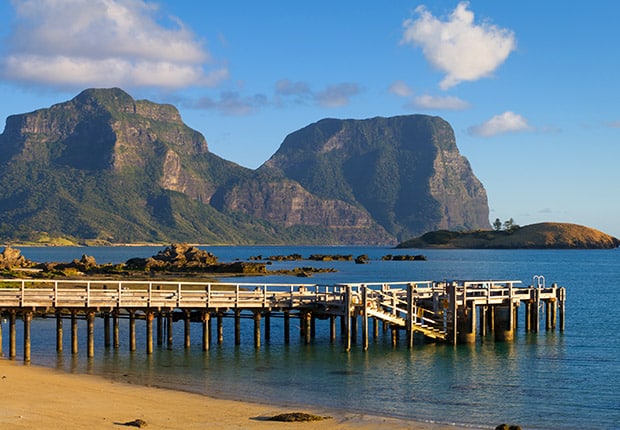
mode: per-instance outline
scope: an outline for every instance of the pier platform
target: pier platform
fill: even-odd
[[[95,317],[104,319],[104,348],[120,348],[119,320],[129,319],[129,350],[136,350],[136,320],[144,321],[147,355],[153,352],[154,336],[158,345],[172,346],[172,324],[182,321],[184,325],[184,348],[190,348],[190,332],[192,323],[201,323],[202,349],[208,351],[214,336],[219,344],[223,342],[223,318],[234,318],[235,345],[241,342],[241,317],[254,319],[254,347],[259,348],[263,339],[268,342],[271,335],[271,317],[284,318],[283,330],[284,342],[290,343],[290,319],[299,319],[300,335],[304,342],[311,344],[316,332],[316,320],[329,320],[331,342],[341,339],[346,352],[356,343],[367,350],[371,333],[368,321],[373,323],[371,335],[377,337],[381,323],[385,332],[390,331],[393,345],[398,347],[403,331],[409,348],[413,347],[415,337],[454,344],[476,342],[477,336],[493,332],[496,341],[513,341],[520,305],[525,307],[525,331],[539,332],[543,313],[547,330],[564,330],[566,290],[556,284],[546,288],[544,277],[534,276],[531,285],[525,286],[519,281],[471,280],[465,281],[419,281],[322,285],[317,284],[221,283],[179,281],[57,280],[13,279],[0,280],[0,354],[2,346],[2,322],[9,325],[9,358],[15,358],[17,321],[23,320],[23,358],[27,363],[31,358],[30,330],[33,317],[54,317],[56,321],[56,347],[59,352],[63,347],[63,321],[71,320],[71,353],[78,354],[78,320],[85,320],[87,325],[87,356],[95,355]],[[212,330],[212,320],[216,320],[216,331]],[[341,323],[338,337],[337,320]]]

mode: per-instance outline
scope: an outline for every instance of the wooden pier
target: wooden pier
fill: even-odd
[[[201,322],[202,350],[209,350],[214,334],[218,343],[223,343],[223,318],[234,318],[235,345],[241,344],[241,318],[250,316],[254,322],[254,346],[261,347],[261,319],[266,342],[271,336],[271,317],[284,318],[283,331],[284,343],[290,343],[290,318],[299,319],[300,335],[305,343],[313,342],[316,320],[329,320],[331,342],[337,339],[336,320],[340,318],[340,337],[347,352],[361,339],[361,347],[367,350],[369,342],[369,320],[373,321],[372,336],[378,336],[380,322],[385,332],[390,329],[393,346],[399,345],[400,332],[404,331],[408,348],[413,346],[415,337],[456,344],[476,342],[477,335],[485,336],[492,331],[496,341],[511,341],[514,337],[520,305],[525,304],[525,331],[539,332],[541,314],[545,314],[545,328],[564,330],[566,291],[555,284],[546,288],[544,277],[535,275],[531,286],[522,286],[520,281],[427,281],[325,285],[309,284],[275,284],[148,281],[0,279],[0,354],[2,354],[2,320],[9,325],[9,358],[16,358],[16,327],[18,318],[23,321],[23,360],[29,362],[31,358],[30,324],[35,317],[54,317],[56,321],[56,346],[59,353],[63,350],[64,320],[71,320],[71,353],[78,354],[78,320],[85,320],[87,325],[87,356],[93,358],[95,351],[95,317],[104,319],[104,348],[120,348],[119,319],[129,319],[129,350],[136,350],[136,320],[144,321],[146,337],[146,354],[153,353],[154,321],[157,346],[172,346],[172,326],[174,322],[184,321],[184,347],[189,349],[191,322]],[[212,322],[216,319],[216,332],[212,332]]]

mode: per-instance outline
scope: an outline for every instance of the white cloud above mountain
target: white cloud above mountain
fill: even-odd
[[[533,129],[528,123],[527,119],[524,117],[511,111],[508,111],[494,116],[480,125],[468,128],[469,134],[480,137],[491,137],[496,135],[533,130]]]
[[[464,81],[474,81],[491,76],[496,69],[507,59],[510,53],[516,49],[516,39],[514,33],[507,29],[501,28],[486,21],[479,24],[474,23],[474,13],[468,9],[469,2],[460,2],[448,18],[443,21],[435,16],[424,6],[416,7],[417,19],[407,19],[403,24],[403,31],[402,43],[421,47],[423,54],[432,66],[446,74],[444,78],[440,83],[440,88],[444,90],[455,86]]]
[[[71,88],[87,86],[121,86],[125,87],[147,86],[168,89],[174,89],[192,86],[213,86],[228,78],[229,74],[226,66],[215,64],[202,41],[177,18],[169,16],[164,18],[156,5],[140,0],[27,0],[12,2],[16,16],[8,41],[4,58],[0,59],[1,75],[6,80]]]

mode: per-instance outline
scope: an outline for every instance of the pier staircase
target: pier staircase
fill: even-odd
[[[411,325],[411,330],[415,333],[420,333],[432,339],[443,340],[448,340],[447,324],[444,323],[444,316],[442,311],[436,312],[414,304],[409,308],[407,300],[403,300],[402,294],[398,295],[391,291],[372,290],[367,299],[366,313],[370,316],[374,317],[400,328],[407,329],[409,318]]]

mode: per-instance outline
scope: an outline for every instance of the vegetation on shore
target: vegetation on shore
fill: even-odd
[[[419,248],[494,249],[607,249],[620,247],[620,240],[614,237],[592,228],[574,224],[544,222],[521,227],[511,224],[509,228],[502,230],[481,230],[461,232],[457,231],[440,230],[427,233],[421,236],[400,243],[396,248]]]

